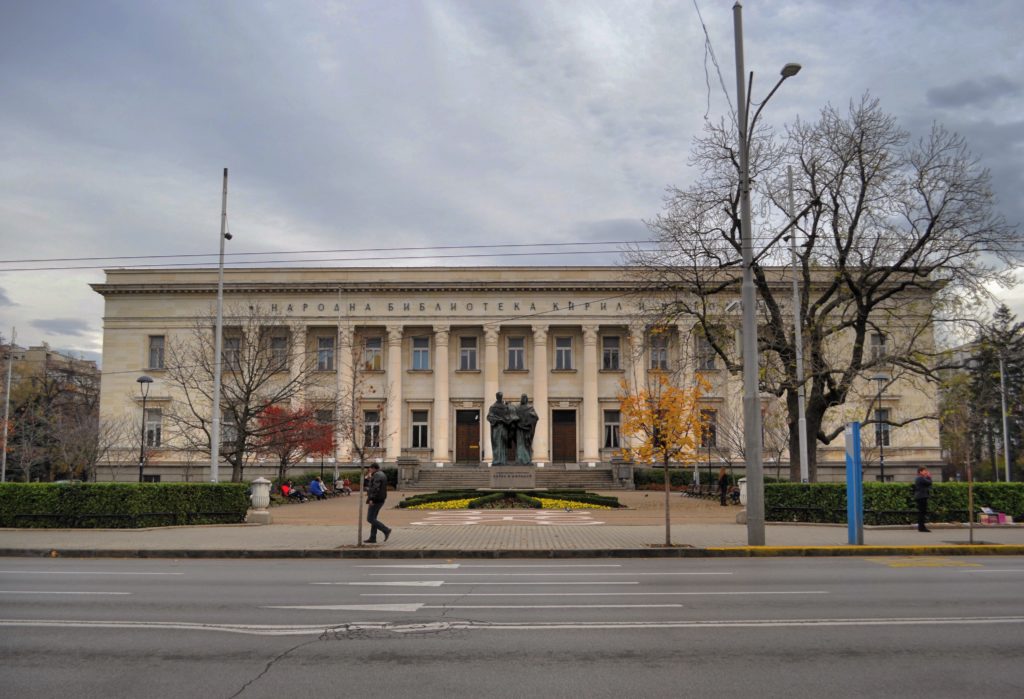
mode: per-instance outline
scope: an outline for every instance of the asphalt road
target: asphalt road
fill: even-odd
[[[0,686],[8,697],[458,697],[677,697],[681,696],[834,697],[1024,697],[1024,560],[1017,558],[769,558],[767,559],[412,561],[224,561],[0,559]]]

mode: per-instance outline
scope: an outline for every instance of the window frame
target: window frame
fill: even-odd
[[[714,408],[701,408],[700,413],[701,429],[700,448],[705,449],[712,449],[717,448],[718,409]],[[709,428],[705,430],[705,425]]]
[[[621,370],[621,336],[617,335],[604,335],[602,338],[602,370],[607,371],[617,371]],[[607,342],[614,339],[614,346],[609,346]]]
[[[621,435],[621,411],[616,409],[605,409],[603,412],[603,449],[620,449],[622,444]],[[609,420],[609,414],[614,414],[615,420],[613,421]]]
[[[147,407],[144,412],[145,438],[145,448],[160,448],[162,445],[162,407]]]
[[[411,371],[428,371],[431,369],[430,346],[430,336],[413,336],[411,339]],[[417,347],[417,342],[423,342],[423,346]]]
[[[148,335],[148,369],[161,370],[165,369],[166,335]],[[159,347],[154,346],[157,339],[159,342]],[[156,361],[154,361],[154,353],[157,352]]]
[[[657,333],[650,336],[648,345],[648,370],[656,372],[665,372],[669,371],[668,356],[670,343],[670,339],[668,335],[664,333]]]
[[[361,364],[363,371],[383,371],[383,337],[379,335],[371,335],[363,338],[363,355]]]
[[[554,371],[574,371],[574,347],[573,336],[569,335],[563,335],[554,337]],[[568,347],[558,345],[563,341],[568,341]]]
[[[412,449],[430,449],[429,432],[430,417],[428,409],[414,409],[410,411],[410,423],[412,431],[410,444]],[[417,420],[418,415],[422,418]]]
[[[336,344],[334,336],[317,336],[317,371],[335,371],[335,356]],[[328,347],[323,346],[325,342],[330,344]]]
[[[380,438],[381,424],[381,419],[380,410],[367,410],[363,409],[363,432],[364,438],[363,445],[363,449],[379,449],[381,444]]]
[[[473,335],[461,335],[459,338],[459,371],[478,371],[478,338]]]
[[[713,371],[717,370],[717,353],[708,337],[702,333],[695,334],[695,358],[697,367],[697,371]]]
[[[892,431],[889,422],[892,418],[892,412],[891,408],[880,407],[875,409],[874,413],[875,425],[875,446],[890,447],[892,438]]]
[[[506,338],[506,371],[526,371],[526,340],[525,336],[517,335],[511,335]],[[512,341],[517,341],[522,344],[518,347],[512,347]],[[514,357],[518,359],[518,362],[513,361]],[[518,363],[518,366],[514,365]]]

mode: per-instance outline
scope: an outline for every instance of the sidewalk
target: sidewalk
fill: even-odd
[[[0,529],[0,556],[163,557],[297,557],[320,558],[359,557],[403,558],[500,557],[661,557],[803,555],[887,555],[1024,554],[1024,527],[974,527],[974,546],[970,546],[967,526],[935,525],[930,533],[920,533],[911,527],[865,528],[863,547],[848,545],[846,525],[767,524],[765,547],[747,547],[747,527],[734,521],[741,508],[674,495],[670,496],[672,547],[665,547],[664,494],[655,492],[614,493],[628,509],[566,512],[507,510],[443,512],[404,510],[395,507],[402,494],[392,495],[380,518],[394,529],[388,543],[358,546],[358,496],[272,507],[273,524],[176,527],[135,530]],[[363,524],[362,537],[367,538],[369,525]]]

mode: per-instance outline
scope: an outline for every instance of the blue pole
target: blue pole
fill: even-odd
[[[863,545],[863,485],[860,428],[860,422],[847,423],[845,431],[846,476],[847,480],[847,496],[848,544],[853,545]]]

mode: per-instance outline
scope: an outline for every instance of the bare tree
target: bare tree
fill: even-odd
[[[843,113],[828,105],[814,123],[796,122],[781,139],[763,127],[752,138],[750,175],[756,199],[754,282],[760,299],[759,348],[779,371],[762,373],[762,391],[785,399],[789,426],[789,454],[798,454],[796,350],[792,328],[789,252],[770,247],[785,234],[799,235],[797,259],[805,364],[807,429],[811,438],[827,445],[842,432],[842,424],[826,417],[851,397],[866,375],[879,370],[933,378],[940,364],[933,349],[937,322],[957,319],[989,293],[986,287],[1013,283],[1007,271],[1019,242],[1019,232],[994,211],[989,175],[970,154],[962,138],[938,126],[916,143],[867,95]],[[692,318],[730,371],[739,373],[742,362],[733,350],[732,329],[739,326],[738,309],[729,309],[724,302],[736,296],[741,284],[739,157],[734,130],[724,122],[709,125],[695,145],[692,161],[703,172],[700,181],[685,189],[671,189],[664,213],[648,224],[661,243],[659,252],[632,251],[628,261],[640,267],[651,297],[668,298],[653,311],[660,322]],[[796,170],[796,206],[808,213],[790,230],[785,166]],[[910,415],[894,425],[935,418],[935,414]],[[816,449],[810,449],[809,473],[816,480]],[[799,478],[798,460],[791,458],[791,478]]]
[[[232,482],[241,482],[247,462],[258,450],[267,429],[258,418],[271,406],[288,405],[301,398],[316,365],[298,340],[305,327],[273,311],[253,305],[232,307],[225,311],[221,392],[222,424],[220,453],[232,467]],[[171,338],[168,342],[166,357],[166,379],[175,395],[165,414],[168,422],[169,442],[180,448],[209,452],[211,448],[211,412],[214,371],[214,321],[212,315],[197,320],[188,336]]]

